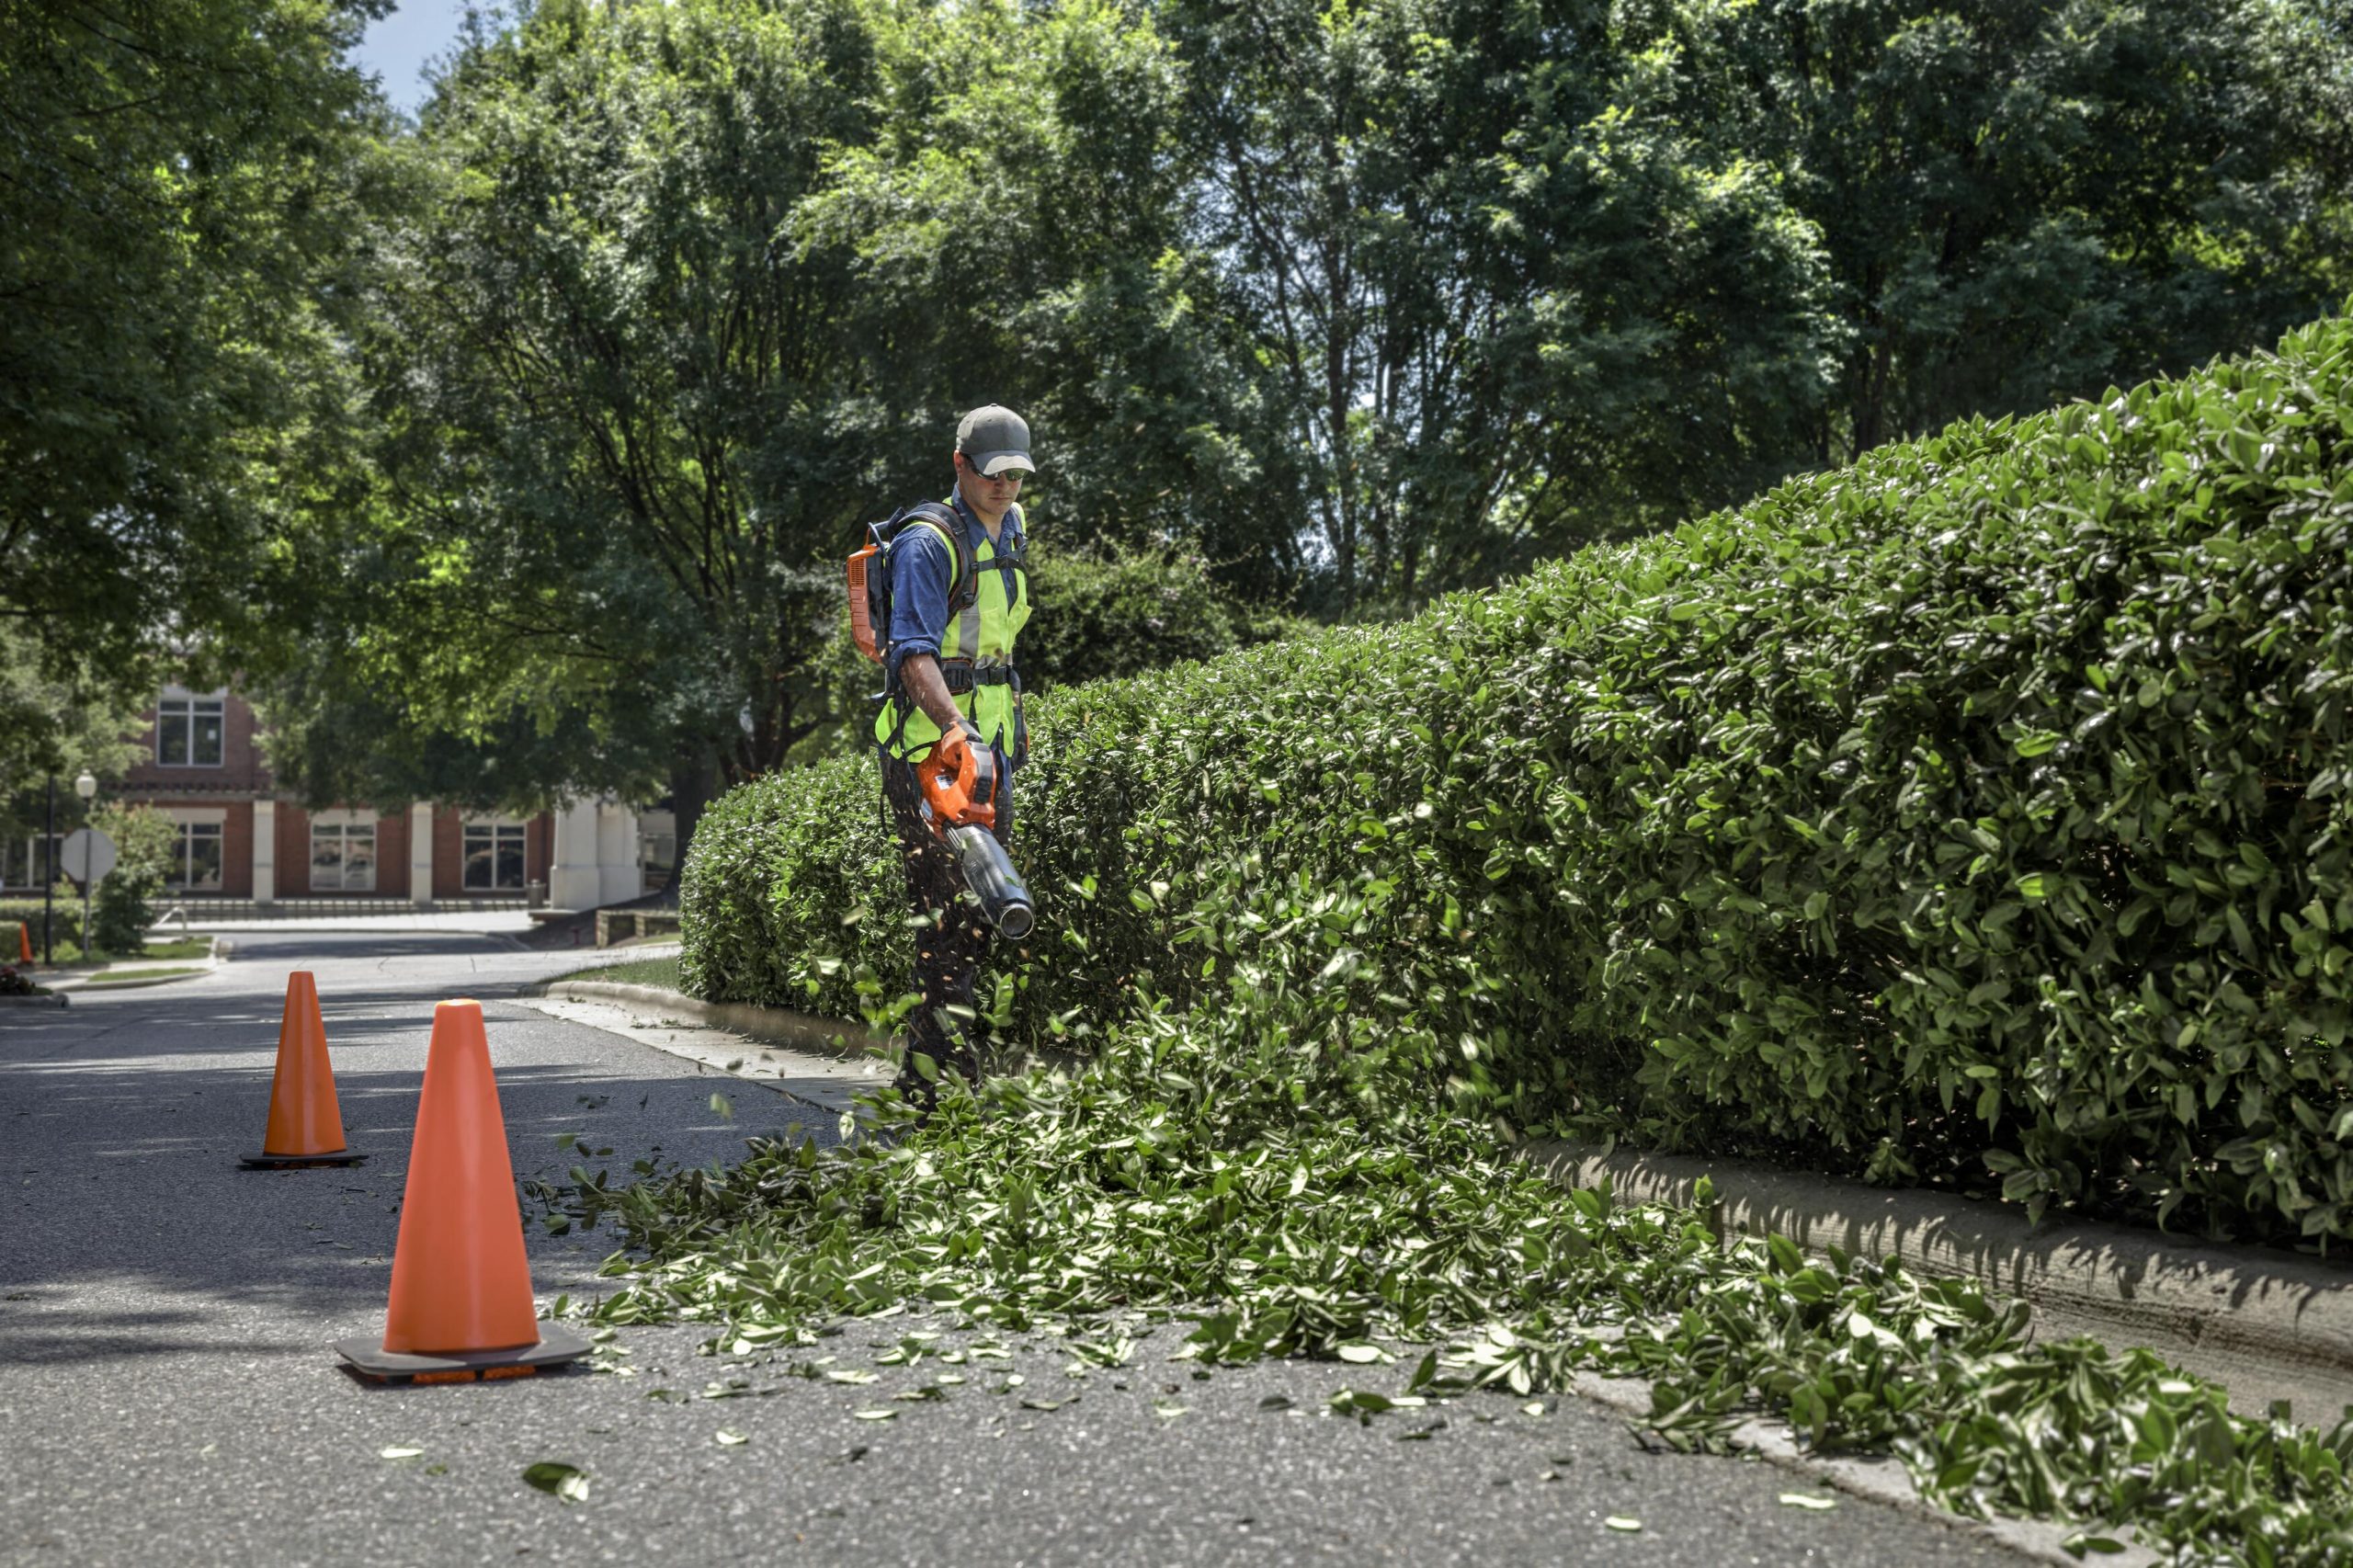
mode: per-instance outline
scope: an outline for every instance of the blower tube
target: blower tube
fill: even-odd
[[[969,824],[949,826],[944,835],[966,885],[978,901],[984,915],[995,931],[1006,940],[1017,942],[1027,938],[1034,928],[1035,915],[1032,897],[994,834],[983,827]]]

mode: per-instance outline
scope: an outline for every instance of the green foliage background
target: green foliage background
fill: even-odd
[[[2011,0],[1954,13],[1907,0],[1497,4],[1493,0],[939,6],[880,0],[540,1],[470,29],[418,121],[349,161],[369,216],[335,267],[339,342],[284,488],[254,617],[231,643],[266,682],[284,775],[316,798],[445,798],[518,809],[581,791],[674,797],[687,828],[710,791],[831,752],[858,729],[858,681],[840,642],[839,566],[863,523],[942,485],[957,412],[991,399],[1023,408],[1038,434],[1040,547],[1197,556],[1242,600],[1336,619],[1391,619],[1595,540],[1639,537],[1958,417],[2029,410],[2271,338],[2352,288],[2353,54],[2340,17],[2297,0]]]
[[[1530,1127],[1635,1134],[1656,1145],[1791,1153],[1888,1178],[1984,1184],[2039,1208],[2052,1201],[2249,1235],[2342,1238],[2353,1230],[2353,1107],[2346,1053],[2353,881],[2346,843],[2348,685],[2353,324],[2327,321],[2261,355],[2019,422],[1972,420],[1637,546],[1592,548],[1495,594],[1455,596],[1401,626],[1329,631],[1141,677],[1071,687],[1038,704],[1014,852],[1046,904],[1036,948],[1000,978],[993,1019],[1017,1042],[1084,1034],[1152,998],[1180,1010],[1269,981],[1255,955],[1279,929],[1345,905],[1294,987],[1344,987],[1441,1086]],[[723,803],[685,871],[687,981],[701,994],[852,1015],[897,993],[907,954],[871,769],[847,761],[742,789]],[[1279,892],[1294,913],[1273,924],[1257,906]]]
[[[345,53],[379,5],[373,0],[6,0],[0,4],[0,618],[27,633],[47,676],[80,677],[111,699],[152,696],[148,677],[199,632],[244,624],[265,562],[310,478],[306,437],[333,414],[333,324],[353,300],[347,267],[382,207],[369,171],[392,122]]]

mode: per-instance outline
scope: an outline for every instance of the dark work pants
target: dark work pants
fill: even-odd
[[[907,1051],[897,1083],[908,1098],[928,1109],[936,1098],[936,1087],[922,1077],[913,1062],[916,1051],[928,1056],[942,1074],[953,1072],[977,1083],[981,1069],[966,1023],[946,1009],[974,1007],[975,972],[993,935],[967,892],[951,850],[923,817],[915,765],[882,758],[884,804],[898,836],[906,869],[910,915],[920,918],[911,987],[922,999],[907,1019]],[[1001,751],[995,757],[1000,786],[995,835],[1009,847],[1013,815],[1012,774]]]

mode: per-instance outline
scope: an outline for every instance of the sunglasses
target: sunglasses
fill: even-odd
[[[1020,483],[1027,475],[1026,471],[1010,469],[995,476],[985,475],[970,458],[965,457],[965,463],[976,478],[989,479],[1017,484]]]

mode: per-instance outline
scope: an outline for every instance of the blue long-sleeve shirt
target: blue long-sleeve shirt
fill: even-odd
[[[938,657],[949,618],[948,604],[954,562],[949,547],[931,528],[915,524],[903,527],[889,552],[892,600],[888,654],[890,680],[896,687],[901,665],[910,653],[924,653]],[[974,555],[988,537],[985,528],[958,491],[953,499],[952,509],[964,525]],[[1018,551],[1026,534],[1016,510],[1006,511],[995,549],[999,554]],[[1013,606],[1016,582],[1010,571],[983,574],[981,592],[1002,591],[1008,609]]]

